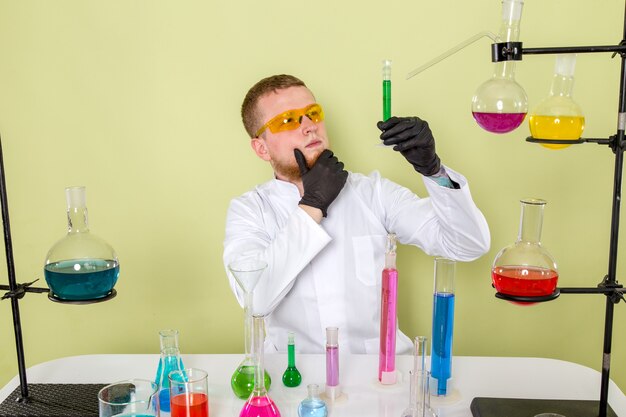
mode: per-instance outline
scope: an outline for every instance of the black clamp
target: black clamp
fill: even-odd
[[[518,61],[522,61],[522,42],[502,42],[492,44],[492,62],[511,61],[511,60]]]
[[[617,304],[621,301],[626,302],[626,300],[624,297],[624,290],[623,285],[616,282],[609,284],[608,281],[608,274],[598,286],[600,288],[605,288],[613,291],[606,292],[606,295],[610,300],[613,304]]]
[[[26,292],[47,292],[50,290],[46,288],[30,288],[31,285],[38,281],[38,279],[31,282],[22,284],[17,284],[15,291],[9,291],[2,296],[0,300],[9,299],[9,298],[14,299],[19,299],[23,298]],[[0,286],[0,289],[9,289],[4,286]]]

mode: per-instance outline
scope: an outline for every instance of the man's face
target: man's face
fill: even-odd
[[[300,180],[299,168],[294,156],[294,149],[300,149],[307,161],[307,165],[311,167],[323,150],[327,149],[329,145],[325,128],[324,122],[313,123],[308,117],[303,116],[297,129],[273,133],[268,128],[257,138],[252,138],[252,146],[258,156],[267,161],[272,165],[277,178],[288,181],[296,181]],[[293,109],[301,109],[316,102],[313,95],[306,87],[297,86],[271,92],[261,97],[256,105],[261,115],[261,124],[265,123],[277,115]]]

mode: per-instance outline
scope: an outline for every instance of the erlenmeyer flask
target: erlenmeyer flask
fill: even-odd
[[[546,297],[555,295],[558,278],[557,264],[547,250],[542,246],[540,241],[542,228],[543,212],[546,201],[539,199],[522,199],[521,203],[522,207],[518,239],[515,243],[504,248],[498,253],[493,263],[492,274],[492,282],[498,292],[507,296],[522,297],[530,297],[530,301],[535,297]]]
[[[574,81],[574,71],[576,58],[576,54],[563,54],[556,57],[555,69],[549,96],[541,102],[537,106],[531,113],[529,120],[530,129],[532,137],[540,139],[563,140],[578,140],[581,136],[584,129],[585,120],[581,108],[572,98],[572,93]],[[551,149],[561,149],[571,146],[566,144],[558,144],[540,143],[545,147]]]
[[[112,291],[119,274],[119,265],[117,257],[112,247],[102,239],[90,233],[88,224],[85,186],[69,187],[65,189],[67,204],[68,232],[66,236],[54,244],[47,254],[44,269],[45,278],[50,290],[50,298],[54,300],[67,301],[83,301],[101,299],[112,295]]]
[[[244,405],[240,413],[240,417],[280,417],[280,413],[277,407],[273,401],[269,396],[265,387],[264,352],[263,348],[264,340],[264,316],[260,315],[253,315],[252,324],[253,322],[253,346],[254,368],[254,388],[247,401]]]
[[[244,351],[245,355],[243,360],[234,372],[231,378],[231,387],[235,395],[241,399],[245,399],[249,397],[254,387],[254,362],[251,354],[252,332],[253,292],[260,278],[267,266],[265,262],[254,259],[247,259],[231,262],[228,267],[242,291],[244,292]],[[271,379],[269,373],[265,370],[265,387],[269,390],[271,383]]]
[[[185,370],[180,353],[178,341],[178,331],[173,329],[159,330],[160,344],[160,349],[161,355],[158,366],[155,381],[159,388],[159,403],[161,415],[165,415],[170,412],[170,400],[169,381],[168,377],[171,371]]]
[[[502,61],[495,64],[493,76],[488,80],[479,86],[472,99],[472,115],[481,128],[493,133],[507,133],[517,128],[523,121],[528,110],[528,100],[525,91],[515,80],[515,61]],[[519,38],[519,31],[523,0],[503,0],[502,5],[502,23],[499,35],[499,42],[517,42]]]

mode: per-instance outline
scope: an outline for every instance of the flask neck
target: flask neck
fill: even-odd
[[[288,367],[293,368],[295,368],[296,364],[295,363],[295,345],[293,344],[288,344]]]
[[[573,89],[574,81],[574,77],[561,75],[562,74],[555,74],[552,81],[550,92],[550,96],[559,96],[564,97],[571,98]]]
[[[495,64],[494,73],[493,77],[502,79],[513,80],[515,79],[515,62],[511,61],[502,61]]]
[[[252,316],[253,292],[245,292],[244,295],[244,345],[245,354],[246,358],[250,357],[252,351],[253,331]]]
[[[518,238],[518,242],[536,243],[540,243],[542,229],[543,213],[545,202],[541,200],[532,200],[532,202],[522,201],[522,209],[520,223],[520,228]]]
[[[396,269],[396,246],[397,248],[396,239],[396,235],[391,233],[387,235],[387,240],[385,256],[385,269]]]
[[[504,0],[502,3],[502,21],[499,33],[499,42],[516,42],[519,40],[520,32],[520,24],[523,5],[523,0]]]
[[[160,343],[160,348],[162,352],[165,349],[172,348],[179,349],[178,340],[178,330],[169,329],[167,330],[163,330],[159,331]]]
[[[88,223],[87,208],[85,207],[71,207],[67,209],[68,229],[68,234],[80,233],[84,233],[89,231]]]
[[[254,396],[261,396],[267,394],[265,386],[264,377],[265,372],[264,367],[264,352],[263,348],[264,340],[264,316],[260,315],[255,315],[252,317],[253,333],[253,356],[255,364],[254,387]]]

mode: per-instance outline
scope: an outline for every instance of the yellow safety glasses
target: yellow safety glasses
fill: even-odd
[[[275,133],[297,129],[300,126],[303,116],[308,117],[313,123],[318,123],[324,120],[324,114],[320,104],[315,103],[301,109],[295,109],[289,110],[272,118],[257,131],[255,137],[259,137],[267,128],[273,133]]]

